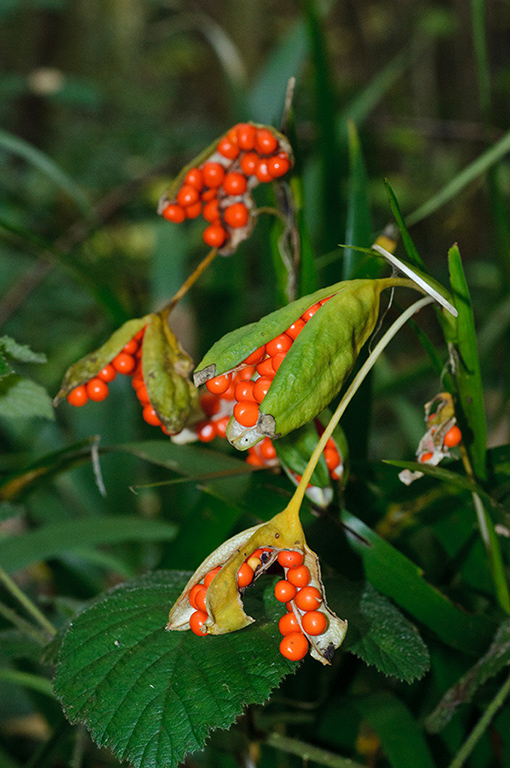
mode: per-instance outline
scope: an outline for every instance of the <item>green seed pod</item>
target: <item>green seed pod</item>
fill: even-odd
[[[90,353],[75,363],[69,368],[64,376],[60,389],[53,402],[55,406],[70,393],[72,389],[86,383],[95,376],[120,353],[125,345],[141,330],[151,321],[152,315],[145,316],[127,321],[111,335],[109,339],[98,349]]]
[[[341,282],[299,299],[254,323],[235,330],[218,341],[205,356],[193,378],[197,386],[214,377],[238,368],[248,355],[283,332],[309,308],[321,300],[330,297],[308,321],[293,343],[277,372],[267,393],[260,405],[258,421],[254,427],[244,428],[232,418],[227,431],[228,440],[240,450],[246,450],[265,436],[278,438],[307,423],[323,410],[337,394],[353,367],[361,349],[370,336],[376,324],[382,290],[395,286],[416,287],[411,281],[403,278],[367,279]]]
[[[198,420],[204,416],[200,408],[198,391],[188,377],[193,367],[192,360],[184,351],[168,325],[167,320],[158,314],[153,314],[145,332],[142,351],[142,371],[150,402],[152,406],[168,431],[173,434],[180,432],[185,426]]]

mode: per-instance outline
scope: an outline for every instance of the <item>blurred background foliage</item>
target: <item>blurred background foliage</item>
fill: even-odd
[[[239,119],[279,125],[289,76],[296,76],[293,130],[311,260],[304,285],[308,289],[356,274],[357,261],[337,248],[340,242],[367,247],[392,219],[383,179],[388,177],[424,262],[435,277],[447,282],[447,248],[458,241],[468,277],[478,329],[490,447],[508,442],[508,347],[510,263],[510,166],[506,160],[472,173],[465,185],[461,172],[507,136],[510,114],[510,5],[506,1],[345,0],[341,2],[254,0],[2,0],[0,11],[0,320],[3,333],[47,356],[47,363],[19,360],[19,372],[54,396],[67,366],[103,342],[122,321],[162,307],[205,253],[196,221],[179,227],[156,216],[157,199],[184,164]],[[192,568],[236,526],[257,520],[257,506],[266,502],[264,482],[242,515],[194,482],[157,487],[134,494],[129,487],[168,479],[169,471],[119,450],[100,456],[104,496],[96,483],[86,440],[98,434],[103,447],[155,438],[153,429],[143,423],[128,382],[117,380],[107,401],[75,410],[64,403],[52,419],[41,399],[39,415],[0,411],[2,477],[24,476],[27,485],[0,506],[4,537],[67,521],[127,514],[177,525],[177,541],[163,546],[163,530],[146,542],[117,541],[111,531],[108,547],[76,546],[38,565],[36,550],[27,556],[32,569],[20,570],[19,581],[31,596],[41,595],[62,622],[76,604],[129,576],[159,567]],[[356,420],[369,405],[353,408],[345,421],[354,441],[351,504],[371,527],[384,520],[386,536],[425,570],[426,577],[472,610],[490,602],[491,587],[482,550],[468,545],[471,521],[460,536],[469,552],[450,546],[451,529],[441,533],[439,518],[448,494],[429,481],[423,494],[398,487],[394,470],[375,463],[382,458],[411,459],[423,430],[423,404],[441,389],[440,379],[408,328],[375,370],[370,443],[356,447]],[[217,260],[171,317],[183,347],[197,360],[222,334],[281,305],[280,271],[271,246],[271,220],[262,217],[252,237],[233,258]],[[333,749],[355,752],[368,765],[384,765],[371,713],[344,701],[314,668],[304,665],[266,716],[267,728],[284,723]],[[69,731],[54,700],[6,682],[0,697],[0,713],[7,723],[0,733],[0,765],[61,765],[71,752]],[[432,644],[433,681],[393,687],[420,719],[469,665],[465,658]],[[236,731],[215,735],[206,756],[189,764],[238,765],[249,721]],[[382,689],[382,675],[350,659],[343,668],[345,684],[357,693]],[[473,711],[437,746],[438,765],[446,765]],[[444,357],[444,342],[431,312],[419,320]],[[471,766],[504,765],[495,759],[488,735]],[[263,765],[301,765],[301,758],[286,756],[283,763],[265,746]],[[48,468],[37,483],[26,470],[43,456]],[[28,653],[15,667],[27,672],[39,669]],[[421,207],[446,188],[446,200],[429,211]],[[308,715],[329,697],[320,726]],[[72,748],[81,761],[87,738],[82,734]],[[391,512],[398,503],[405,512],[397,525],[391,524]],[[355,122],[360,143],[354,147],[347,120]],[[274,479],[282,494],[291,493],[285,479]],[[276,508],[274,497],[260,515],[267,518]],[[6,640],[0,656],[6,662],[12,650]],[[103,752],[92,764],[114,764]],[[347,724],[344,736],[336,728],[340,714]],[[258,190],[258,201],[264,205],[270,193]],[[405,765],[405,758],[391,757],[391,765]],[[446,565],[445,550],[455,561]]]

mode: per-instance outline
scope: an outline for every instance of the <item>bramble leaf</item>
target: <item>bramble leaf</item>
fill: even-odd
[[[164,630],[169,605],[176,599],[191,573],[160,571],[131,581],[107,593],[75,618],[67,632],[60,651],[54,688],[71,722],[85,722],[97,744],[109,747],[120,760],[127,760],[136,768],[152,768],[156,765],[172,768],[184,760],[187,753],[202,749],[211,729],[229,727],[247,704],[264,702],[285,675],[296,669],[296,664],[285,659],[278,651],[279,639],[276,614],[268,622],[260,621],[244,630],[226,635],[199,638],[190,632],[168,632]],[[266,611],[282,610],[268,600]]]

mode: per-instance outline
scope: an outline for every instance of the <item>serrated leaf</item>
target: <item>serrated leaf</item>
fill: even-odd
[[[47,359],[45,354],[33,352],[28,345],[20,344],[10,337],[8,336],[2,336],[0,339],[0,347],[6,356],[19,362],[26,363],[45,363]]]
[[[488,651],[453,687],[448,690],[432,713],[427,717],[426,726],[430,732],[436,733],[442,730],[451,720],[460,706],[471,701],[476,692],[485,682],[499,673],[502,669],[510,664],[510,620],[506,620],[500,626]]]
[[[67,552],[72,549],[131,541],[158,541],[172,540],[176,533],[176,527],[172,524],[162,521],[151,520],[125,515],[110,516],[62,521],[58,523],[46,525],[36,530],[0,540],[0,562],[8,573]]]
[[[74,619],[65,637],[60,651],[54,689],[71,722],[85,722],[97,744],[109,747],[120,760],[127,760],[136,768],[173,767],[178,765],[188,753],[201,749],[212,729],[229,727],[247,704],[263,703],[285,675],[297,666],[280,655],[276,621],[258,623],[242,631],[226,635],[200,638],[189,632],[164,632],[168,606],[175,600],[190,576],[188,572],[158,572],[134,580],[106,594]]]
[[[428,650],[415,626],[392,603],[369,584],[357,584],[336,578],[325,582],[328,599],[335,611],[347,619],[349,626],[344,647],[359,657],[367,664],[376,666],[378,670],[387,675],[409,683],[421,678],[429,670],[430,662]]]
[[[13,374],[0,379],[0,416],[8,419],[40,417],[54,421],[55,417],[50,397],[44,388],[32,380]]]

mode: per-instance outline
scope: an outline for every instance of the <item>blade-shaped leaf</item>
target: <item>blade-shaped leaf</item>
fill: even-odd
[[[186,572],[166,572],[162,571],[131,581],[107,594],[73,620],[61,646],[54,689],[72,722],[85,722],[97,744],[109,747],[119,759],[127,760],[137,768],[152,768],[156,765],[171,768],[178,765],[188,753],[202,749],[211,729],[229,727],[247,704],[264,702],[273,688],[297,666],[280,655],[276,616],[270,623],[260,621],[242,631],[220,636],[198,637],[190,632],[164,631],[168,608],[178,596],[190,575]]]
[[[397,199],[387,179],[385,179],[386,188],[391,208],[399,230],[407,255],[409,263],[420,268],[421,270],[426,271],[426,268],[416,248],[407,228],[405,221],[401,213]]]

